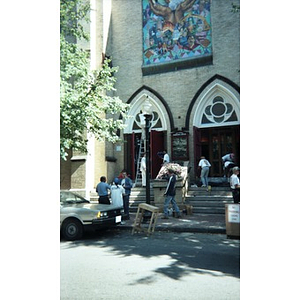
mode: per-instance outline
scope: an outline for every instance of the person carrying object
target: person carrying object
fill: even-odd
[[[162,219],[168,219],[168,212],[169,204],[172,203],[173,207],[174,212],[175,210],[176,216],[177,218],[181,218],[181,214],[178,206],[175,199],[176,191],[176,175],[175,175],[173,170],[172,169],[168,169],[168,173],[169,177],[168,184],[166,190],[164,194],[166,197],[165,196],[164,207],[164,217],[163,215]]]

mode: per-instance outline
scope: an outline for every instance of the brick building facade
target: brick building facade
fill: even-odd
[[[95,67],[100,67],[102,52],[111,58],[113,66],[119,66],[115,95],[131,105],[129,113],[132,117],[126,120],[127,128],[120,134],[125,142],[114,144],[106,144],[91,140],[91,153],[84,157],[74,157],[61,168],[66,178],[82,176],[82,170],[89,178],[83,178],[87,192],[96,185],[101,175],[107,175],[109,181],[125,167],[133,177],[135,173],[136,142],[141,136],[141,125],[138,117],[146,99],[151,103],[153,110],[152,126],[150,135],[151,176],[155,178],[161,161],[156,152],[166,149],[173,161],[189,161],[191,180],[196,177],[196,167],[201,155],[205,155],[212,164],[210,177],[222,176],[221,156],[230,152],[235,152],[239,164],[240,87],[240,14],[231,12],[231,1],[227,0],[198,1],[200,0],[171,1],[153,1],[151,6],[148,0],[94,0],[93,4],[96,8],[92,19],[91,30],[92,44],[91,53],[95,52]],[[187,4],[190,3],[177,25],[166,16],[157,9],[174,11],[182,4]],[[180,44],[183,30],[187,31],[187,40],[190,36],[200,41],[196,49]],[[61,187],[77,189],[69,178]],[[163,62],[155,63],[160,57]],[[178,52],[178,58],[173,54]],[[178,28],[177,37],[174,36]],[[149,28],[153,25],[154,29]]]

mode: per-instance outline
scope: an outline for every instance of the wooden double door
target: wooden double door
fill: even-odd
[[[237,126],[221,127],[207,128],[203,129],[194,127],[194,146],[195,160],[194,165],[196,171],[201,155],[205,156],[209,160],[211,164],[210,173],[209,177],[216,177],[223,176],[222,156],[229,153],[235,153],[235,161],[238,166],[240,162],[240,127],[238,124]]]

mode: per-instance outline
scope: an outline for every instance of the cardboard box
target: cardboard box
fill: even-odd
[[[240,204],[226,204],[225,207],[226,230],[226,232],[227,236],[231,236],[240,237]]]

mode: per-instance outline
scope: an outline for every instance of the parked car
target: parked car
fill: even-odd
[[[68,240],[73,240],[80,239],[86,229],[90,228],[94,229],[107,228],[120,224],[124,211],[123,207],[118,207],[113,205],[97,204],[93,204],[88,200],[76,193],[66,190],[60,190],[60,226],[63,237]]]

